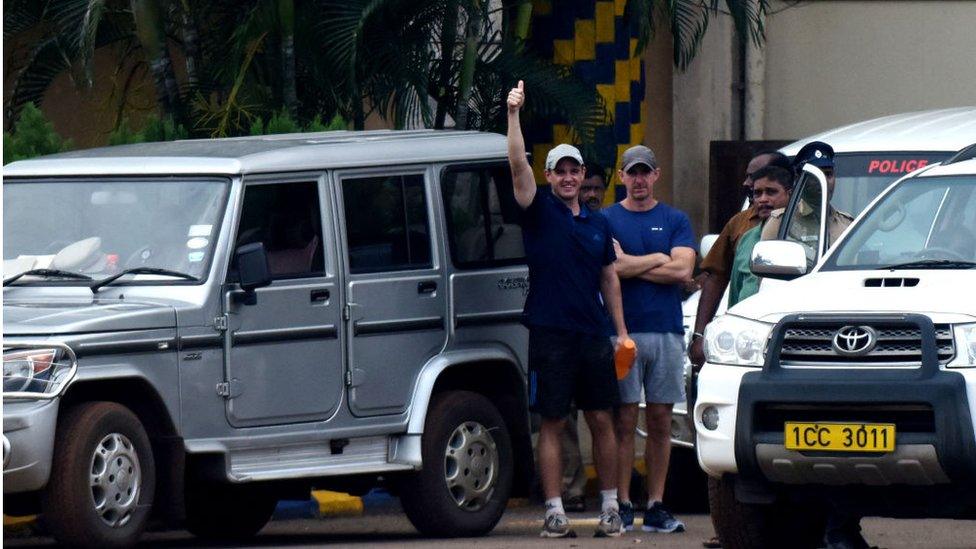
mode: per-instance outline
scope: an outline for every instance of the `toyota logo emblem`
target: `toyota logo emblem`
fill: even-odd
[[[867,354],[876,347],[877,339],[877,334],[875,330],[868,326],[844,326],[835,333],[833,340],[833,349],[839,354],[847,356],[859,356]]]

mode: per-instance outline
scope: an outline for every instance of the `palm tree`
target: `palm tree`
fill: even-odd
[[[118,46],[120,66],[136,66],[123,81],[131,82],[140,67],[151,72],[160,112],[177,117],[198,135],[234,135],[248,132],[254,120],[283,110],[302,121],[339,112],[361,129],[368,114],[376,112],[398,127],[416,126],[500,129],[505,121],[501,103],[507,89],[520,78],[533,89],[526,117],[566,119],[582,142],[593,139],[594,130],[608,121],[607,107],[594,89],[575,76],[570,68],[541,57],[527,40],[532,19],[531,0],[300,0],[10,0],[4,15],[4,44],[23,50],[14,75],[13,91],[6,105],[8,125],[23,104],[40,101],[54,77],[69,69],[80,86],[91,84],[94,50],[109,45]],[[628,0],[628,15],[638,26],[640,51],[660,26],[667,26],[675,38],[675,65],[685,68],[697,52],[711,17],[720,10],[719,0]],[[767,0],[724,0],[725,9],[731,14],[741,35],[761,41]],[[171,48],[179,48],[186,63],[186,79],[178,85],[169,53]]]

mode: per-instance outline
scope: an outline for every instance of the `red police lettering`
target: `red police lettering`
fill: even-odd
[[[897,174],[909,173],[927,166],[928,160],[924,159],[896,160],[880,160],[876,159],[870,161],[868,167],[868,173]]]

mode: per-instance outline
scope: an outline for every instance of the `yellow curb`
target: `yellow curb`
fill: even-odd
[[[363,505],[362,498],[343,493],[323,490],[317,490],[312,492],[312,496],[317,500],[319,507],[319,512],[321,516],[350,516],[361,515],[363,512]]]
[[[38,515],[12,517],[14,516],[3,515],[3,528],[5,534],[20,535],[30,535],[34,528],[38,517]]]
[[[527,507],[531,505],[530,499],[526,498],[510,498],[507,504],[507,508],[518,508]]]

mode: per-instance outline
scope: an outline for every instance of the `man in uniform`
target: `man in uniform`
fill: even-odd
[[[794,158],[793,165],[797,174],[801,173],[803,166],[808,163],[820,169],[826,178],[827,188],[827,240],[825,249],[829,248],[843,233],[853,220],[853,216],[835,208],[830,204],[836,183],[834,159],[834,151],[829,144],[819,141],[813,141],[803,146]],[[797,214],[793,220],[795,226],[789,233],[795,237],[805,241],[804,237],[816,239],[819,235],[819,217],[815,208],[801,200],[797,206]],[[779,209],[771,213],[769,220],[762,229],[762,240],[777,239],[785,209]],[[816,259],[816,250],[813,250],[814,256],[810,259]]]
[[[542,537],[573,537],[561,498],[562,470],[559,436],[573,402],[582,410],[592,433],[594,460],[600,482],[602,502],[596,536],[619,536],[623,531],[617,498],[616,449],[612,410],[619,402],[608,316],[620,338],[626,338],[619,281],[613,264],[616,259],[609,224],[604,216],[579,203],[579,190],[586,171],[577,147],[560,143],[546,155],[545,175],[549,188],[538,188],[528,162],[518,114],[525,100],[524,84],[521,80],[507,95],[508,153],[516,201],[523,210],[523,235],[531,285],[523,314],[530,333],[528,353],[530,408],[542,417],[538,447],[541,477],[546,507]]]

